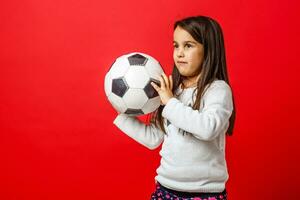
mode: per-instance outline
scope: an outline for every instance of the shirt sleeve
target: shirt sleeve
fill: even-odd
[[[184,105],[184,104],[174,97],[169,100],[163,109],[162,116],[170,121],[171,124],[192,134],[198,139],[207,141],[212,140],[218,136],[220,132],[225,131],[229,124],[229,119],[232,113],[233,108],[232,97],[232,93],[229,85],[225,84],[216,84],[211,86],[203,97],[204,104],[203,109],[199,110],[194,110],[189,106]]]
[[[139,143],[148,148],[152,150],[156,148],[162,143],[164,135],[164,132],[162,131],[158,128],[152,123],[148,125],[145,124],[140,121],[135,117],[130,116],[125,114],[119,114],[115,119],[113,123],[122,131],[130,137]]]

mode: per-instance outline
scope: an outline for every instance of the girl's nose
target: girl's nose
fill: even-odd
[[[177,51],[177,57],[184,57],[184,53],[182,48],[178,48]]]

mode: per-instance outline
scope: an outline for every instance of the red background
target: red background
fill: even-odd
[[[135,142],[117,129],[112,123],[117,114],[106,99],[104,91],[104,77],[114,59],[122,54],[134,51],[140,51],[150,54],[160,61],[167,74],[171,73],[172,59],[172,27],[175,20],[192,15],[208,15],[220,22],[224,32],[228,69],[236,103],[237,114],[234,137],[227,137],[227,159],[230,177],[227,186],[229,199],[236,200],[286,199],[296,198],[300,179],[299,171],[299,107],[297,101],[299,97],[299,29],[299,3],[295,0],[281,1],[277,0],[253,1],[242,1],[238,0],[222,1],[213,0],[205,1],[190,0],[180,1],[169,0],[141,1],[136,0],[122,1],[113,0],[105,2],[93,0],[70,1],[46,0],[40,1],[28,0],[26,1],[1,1],[0,6],[0,133],[0,199],[6,200],[63,199],[148,199],[154,188],[155,171],[159,164],[159,149],[151,151]]]

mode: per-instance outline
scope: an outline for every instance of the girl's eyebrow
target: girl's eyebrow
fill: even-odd
[[[185,41],[182,43],[187,43],[198,44],[196,42],[192,41]],[[174,41],[172,42],[177,44],[179,42]]]

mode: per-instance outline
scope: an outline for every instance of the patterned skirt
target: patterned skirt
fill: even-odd
[[[173,190],[170,189],[163,186],[159,183],[157,181],[156,185],[156,189],[155,192],[153,192],[151,196],[151,200],[227,200],[227,195],[226,188],[223,192],[217,193],[197,193],[181,192]]]

